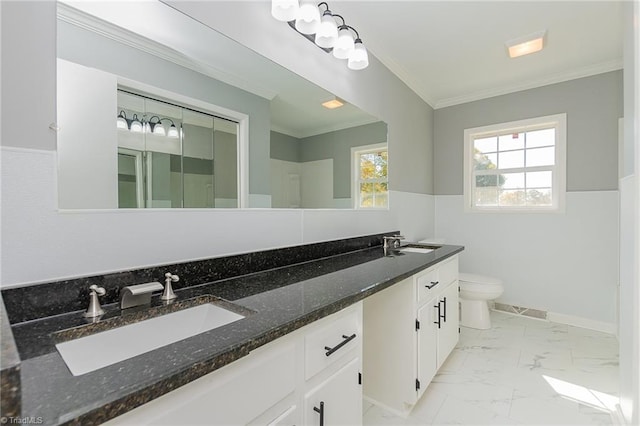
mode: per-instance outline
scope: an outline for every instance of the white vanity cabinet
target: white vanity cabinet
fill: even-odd
[[[363,303],[364,333],[364,353],[363,376],[364,394],[367,399],[396,413],[405,416],[410,412],[440,367],[457,344],[459,333],[458,276],[458,256],[453,256],[409,278],[365,299]]]
[[[362,398],[361,387],[359,383],[360,365],[360,358],[355,358],[306,394],[304,399],[304,425],[357,425],[362,423]]]
[[[110,425],[264,425],[292,426],[297,425],[357,425],[362,423],[362,388],[360,381],[362,350],[362,301],[341,311],[319,320],[259,348],[245,357],[149,402],[106,423]],[[323,410],[322,423],[320,417],[321,406]]]

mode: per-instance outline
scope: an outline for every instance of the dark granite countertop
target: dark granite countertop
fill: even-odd
[[[380,245],[241,276],[209,282],[176,290],[178,304],[164,305],[158,300],[137,313],[122,314],[116,303],[104,305],[106,313],[97,324],[89,324],[80,311],[15,323],[11,328],[20,357],[22,416],[40,419],[42,424],[100,424],[244,356],[254,349],[310,323],[340,310],[462,251],[463,247],[446,245],[426,254],[405,252],[392,256],[384,256]],[[133,321],[187,306],[209,296],[215,296],[247,313],[246,318],[81,376],[72,375],[55,347],[59,341],[82,334],[82,330],[98,329],[128,318]]]

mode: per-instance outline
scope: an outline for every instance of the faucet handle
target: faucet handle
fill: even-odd
[[[169,272],[164,274],[166,275],[164,291],[160,299],[165,301],[169,301],[178,298],[173,291],[171,283],[179,281],[179,276]]]
[[[89,305],[87,310],[84,314],[84,317],[89,318],[93,318],[98,317],[104,314],[104,310],[102,309],[99,301],[97,296],[102,296],[107,293],[104,288],[96,285],[92,285],[89,287],[90,293],[90,300]]]
[[[92,285],[88,288],[93,292],[95,292],[98,296],[102,296],[106,294],[106,290],[102,287],[100,287],[94,284],[95,285]]]
[[[172,274],[169,272],[167,273],[165,273],[166,280],[164,280],[168,283],[171,282],[175,282],[179,281],[179,276],[174,274]]]

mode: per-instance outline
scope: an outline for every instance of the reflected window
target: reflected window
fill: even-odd
[[[238,123],[212,114],[185,106],[159,100],[146,95],[119,88],[116,124],[118,131],[118,200],[120,208],[233,208],[238,206]]]
[[[355,205],[357,209],[388,208],[388,153],[386,144],[381,144],[361,147],[353,150],[354,158],[354,175],[355,179],[354,184]]]

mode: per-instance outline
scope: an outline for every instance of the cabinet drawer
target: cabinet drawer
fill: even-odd
[[[458,279],[458,257],[454,256],[453,258],[445,262],[438,268],[439,278],[443,287],[443,288],[452,282]]]
[[[417,297],[420,304],[430,299],[442,291],[452,282],[458,279],[458,257],[454,256],[453,258],[435,266],[431,269],[416,275],[415,277]]]
[[[416,291],[419,302],[423,302],[428,300],[433,297],[433,295],[439,292],[443,286],[443,283],[441,283],[439,277],[438,270],[439,269],[435,268],[431,270],[423,273],[416,276]]]
[[[340,359],[352,349],[358,346],[361,340],[359,322],[359,310],[353,310],[347,314],[324,324],[317,329],[311,332],[305,336],[305,379],[308,379],[335,362]]]

